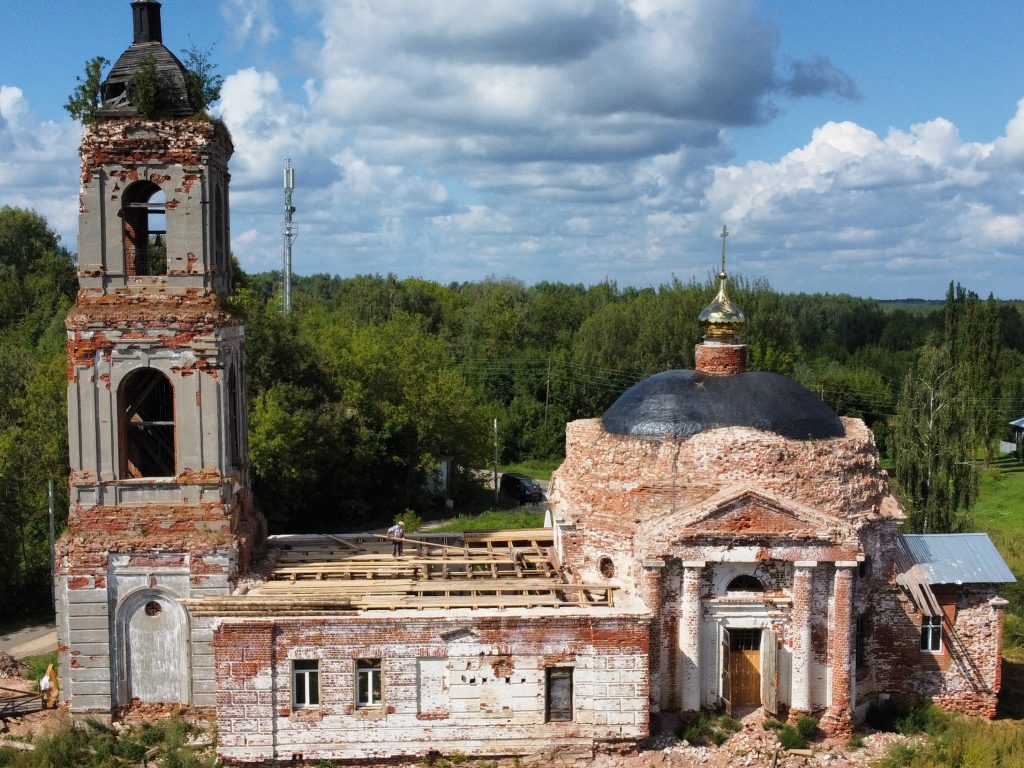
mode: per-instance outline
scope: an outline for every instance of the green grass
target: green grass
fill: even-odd
[[[430,532],[458,532],[470,530],[486,530],[528,528],[538,528],[543,526],[544,518],[544,512],[538,507],[518,507],[510,510],[489,510],[477,516],[460,517],[454,520],[439,526],[430,528]]]
[[[1004,644],[1003,684],[998,709],[1003,717],[1024,718],[1024,464],[1011,457],[1000,457],[992,462],[988,469],[983,470],[978,501],[972,511],[973,529],[987,533],[1018,580],[1016,584],[999,585],[1000,592],[1010,603],[1007,610]]]
[[[930,738],[920,746],[894,745],[879,764],[879,768],[946,768],[951,765],[960,768],[1014,768],[1024,765],[1024,723],[1009,720],[991,721],[946,713],[931,704],[914,711],[896,723],[897,730],[907,735],[922,732],[927,733]]]
[[[975,530],[987,532],[998,550],[1018,580],[1017,584],[1002,585],[1000,591],[1010,602],[1009,613],[1024,617],[1024,464],[1008,457],[1003,457],[992,462],[991,467],[982,473],[979,498],[972,512],[972,522]]]
[[[55,650],[49,653],[40,655],[26,657],[22,660],[28,667],[28,671],[26,674],[26,679],[37,681],[41,679],[50,664],[57,666],[57,651]]]
[[[522,474],[538,479],[548,481],[554,470],[558,468],[563,461],[559,459],[545,460],[532,459],[521,463],[508,465],[501,468],[501,472],[510,472]]]
[[[702,711],[696,720],[685,724],[679,727],[676,732],[677,737],[684,740],[693,745],[705,745],[710,743],[719,746],[729,739],[731,735],[742,728],[742,723],[728,715]]]
[[[0,768],[70,768],[75,765],[90,768],[134,768],[142,764],[167,768],[212,768],[217,762],[212,750],[212,744],[192,745],[187,743],[189,737],[198,733],[198,728],[179,717],[172,717],[154,722],[132,726],[126,730],[119,731],[97,720],[86,720],[77,726],[66,726],[36,737],[33,741],[34,751],[20,751],[0,746]],[[145,758],[152,748],[155,753],[149,758]]]

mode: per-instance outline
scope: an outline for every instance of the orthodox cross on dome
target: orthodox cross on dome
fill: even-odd
[[[726,343],[735,343],[737,333],[746,321],[742,312],[732,301],[728,295],[727,286],[727,277],[725,269],[726,257],[726,242],[730,233],[724,224],[721,233],[722,243],[721,270],[718,276],[719,290],[714,300],[700,314],[698,319],[704,334],[705,341],[714,341]]]
[[[720,275],[724,277],[726,269],[726,243],[729,233],[726,225],[723,225],[722,232],[720,236],[722,239],[721,270]]]

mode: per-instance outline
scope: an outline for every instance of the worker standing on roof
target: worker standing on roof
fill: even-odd
[[[387,536],[393,540],[393,556],[401,556],[403,551],[403,540],[405,533],[405,526],[404,521],[400,520],[387,530]]]

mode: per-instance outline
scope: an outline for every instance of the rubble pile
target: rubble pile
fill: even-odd
[[[28,666],[15,658],[6,652],[0,651],[0,677],[5,678],[15,678],[24,677],[28,672]]]

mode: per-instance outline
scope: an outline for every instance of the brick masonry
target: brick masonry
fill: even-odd
[[[715,342],[705,342],[695,346],[695,369],[701,372],[717,375],[726,375],[742,373],[746,370],[747,349],[746,345]]]
[[[219,620],[213,635],[217,675],[217,715],[220,755],[229,760],[248,761],[291,758],[365,760],[456,750],[479,756],[527,754],[551,747],[638,740],[648,734],[648,621],[642,616],[601,616],[568,610],[521,615],[508,611],[499,616],[453,611],[436,617],[371,615],[332,618]],[[573,669],[573,719],[567,722],[545,722],[545,669],[565,666]],[[364,708],[356,707],[355,662],[363,657],[381,659],[383,705]],[[319,706],[295,708],[292,701],[292,663],[294,659],[319,661],[320,695]]]
[[[908,699],[930,697],[951,709],[993,716],[998,688],[1002,613],[992,584],[937,591],[947,606],[942,654],[920,651],[921,617],[896,582],[896,543],[902,512],[879,462],[871,433],[860,420],[844,419],[845,436],[829,440],[799,441],[744,427],[710,430],[686,439],[640,439],[606,433],[597,419],[568,424],[566,460],[552,478],[549,494],[556,520],[563,526],[561,561],[580,579],[600,579],[602,558],[614,562],[616,585],[645,601],[653,615],[651,642],[651,712],[669,713],[687,710],[686,665],[699,633],[700,705],[716,706],[723,696],[720,647],[723,630],[733,627],[772,630],[777,638],[778,698],[782,713],[791,706],[826,715],[822,727],[840,735],[880,696]],[[685,608],[683,564],[702,564],[699,615]],[[765,588],[760,594],[730,594],[727,584],[738,575],[753,575]],[[857,669],[858,620],[863,633],[864,664]]]

